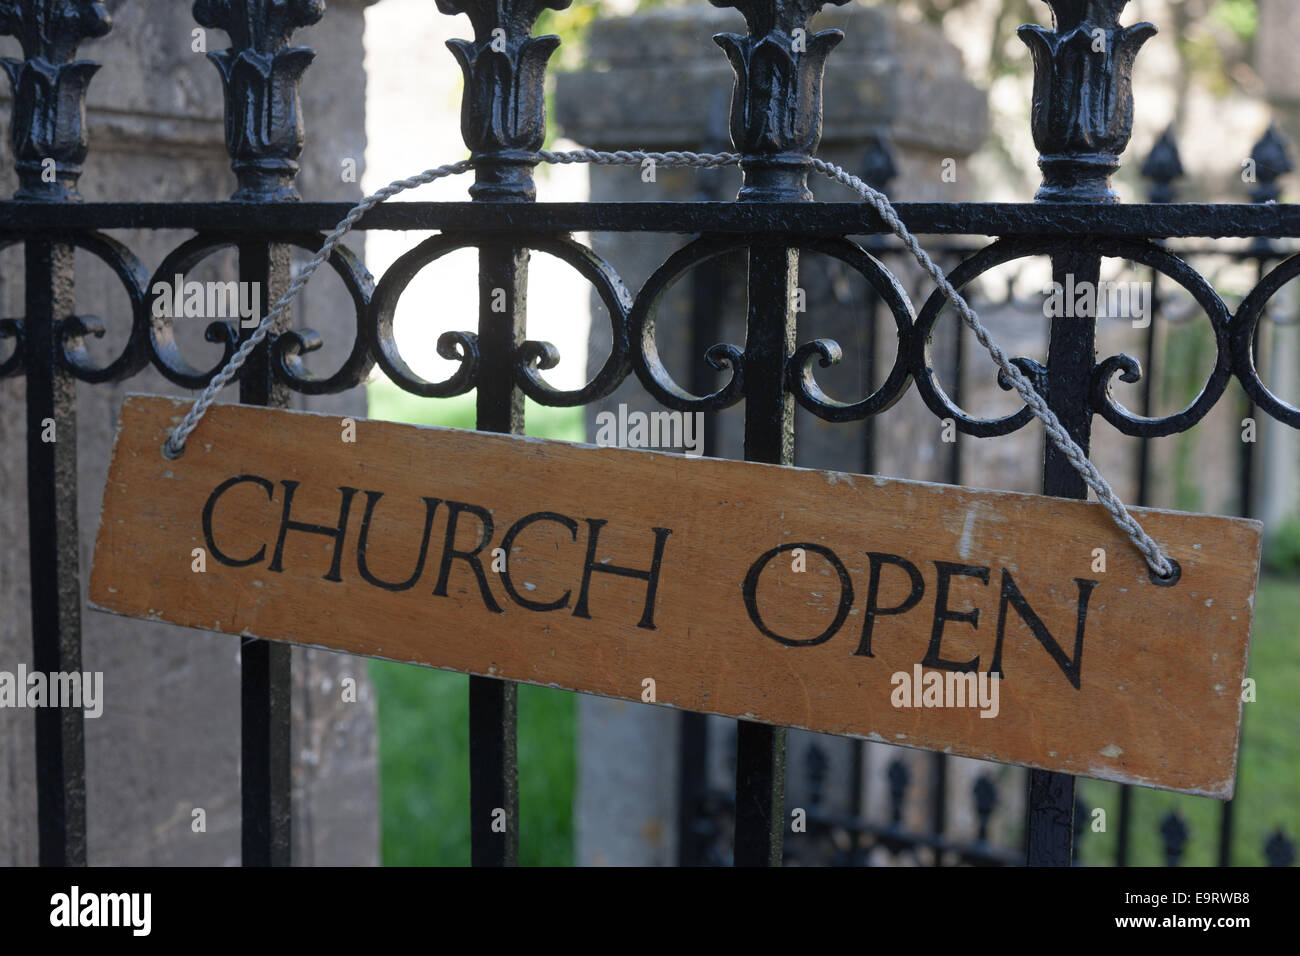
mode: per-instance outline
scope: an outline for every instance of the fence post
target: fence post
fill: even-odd
[[[262,202],[297,201],[300,197],[293,184],[305,138],[299,100],[299,82],[315,54],[309,47],[288,46],[292,31],[318,22],[324,14],[324,0],[293,0],[266,8],[257,0],[195,0],[191,11],[199,26],[224,30],[232,47],[207,53],[220,73],[224,92],[226,143],[238,184],[233,201]],[[287,866],[291,864],[291,645],[246,638],[241,639],[241,743],[242,863],[247,866]],[[258,283],[261,314],[267,314],[290,284],[290,246],[280,242],[252,240],[238,244],[240,283]],[[275,333],[292,325],[288,310],[276,329],[250,357],[239,374],[239,401],[244,404],[277,407],[288,406],[289,389],[274,377],[271,355]]]
[[[41,673],[82,671],[77,503],[76,383],[62,359],[64,324],[75,314],[75,248],[64,242],[42,239],[25,242],[25,312],[21,342],[26,372],[27,478],[33,669]],[[0,32],[18,38],[25,58],[1,60],[13,89],[11,140],[20,185],[14,199],[54,202],[80,202],[77,183],[88,147],[85,125],[85,94],[99,64],[75,58],[79,42],[108,33],[112,18],[102,5],[85,0],[55,6],[40,0],[9,0],[0,4]],[[86,865],[85,754],[83,712],[77,708],[48,708],[35,710],[36,775],[39,857],[40,865]]]
[[[749,35],[719,34],[713,37],[726,54],[736,74],[730,117],[731,142],[742,155],[743,184],[738,197],[741,202],[801,202],[813,199],[806,185],[811,156],[819,143],[822,123],[821,88],[826,57],[845,34],[835,29],[812,35],[806,25],[825,0],[711,0],[715,6],[734,6],[745,16]],[[743,362],[745,401],[745,460],[788,465],[794,463],[794,400],[785,387],[785,365],[795,346],[796,316],[792,299],[798,282],[799,252],[784,241],[756,243],[748,251],[747,329]],[[737,867],[781,864],[784,827],[786,729],[740,720],[738,728],[735,853]]]
[[[437,0],[443,14],[467,13],[474,30],[474,40],[452,39],[447,42],[465,77],[461,119],[462,134],[476,164],[476,181],[469,189],[474,202],[532,202],[536,196],[532,172],[545,136],[544,80],[548,60],[561,41],[555,36],[531,37],[533,25],[544,8],[565,9],[572,0]],[[492,678],[469,677],[471,859],[475,866],[504,866],[518,863],[517,684]],[[525,431],[523,394],[515,384],[515,366],[525,335],[529,251],[521,245],[495,242],[479,245],[479,324],[480,373],[477,382],[477,428],[486,431],[521,435]]]
[[[1083,4],[1058,0],[1046,0],[1053,12],[1053,29],[1025,24],[1018,33],[1032,51],[1035,75],[1031,126],[1044,178],[1035,198],[1039,202],[1110,203],[1119,201],[1108,182],[1131,135],[1133,115],[1132,66],[1140,47],[1157,29],[1149,22],[1121,28],[1118,18],[1127,0],[1103,4]],[[1092,419],[1091,380],[1095,363],[1096,309],[1090,315],[1054,318],[1051,323],[1045,397],[1058,418],[1085,452],[1089,447]],[[1027,829],[1027,861],[1029,865],[1070,866],[1073,834],[1074,778],[1067,774],[1035,770],[1030,772]],[[1088,490],[1081,476],[1052,442],[1045,442],[1043,493],[1085,500]],[[1071,275],[1075,286],[1099,281],[1101,257],[1078,247],[1052,254],[1053,281],[1064,286]]]

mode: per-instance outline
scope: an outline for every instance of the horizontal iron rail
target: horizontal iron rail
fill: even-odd
[[[871,209],[859,203],[744,203],[654,202],[632,203],[544,203],[394,202],[374,208],[355,227],[362,229],[544,233],[557,232],[772,233],[784,235],[864,235],[890,232]],[[935,235],[1040,236],[1107,236],[1137,238],[1300,238],[1300,206],[1287,204],[1144,204],[1078,205],[1051,203],[897,203],[898,214],[913,233]],[[84,229],[192,229],[204,232],[268,235],[332,229],[352,207],[345,203],[247,203],[227,200],[202,203],[53,203],[0,201],[0,236],[21,236]]]

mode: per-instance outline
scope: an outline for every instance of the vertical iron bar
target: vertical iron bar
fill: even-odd
[[[876,356],[879,349],[879,312],[880,298],[873,287],[868,286],[865,304],[866,323],[862,364],[863,370],[862,394],[871,394],[875,383]],[[863,474],[872,475],[876,473],[876,433],[874,416],[868,416],[863,421],[863,453],[862,464]]]
[[[466,13],[474,29],[474,40],[452,39],[447,43],[464,73],[461,132],[475,163],[475,183],[469,188],[472,201],[528,203],[537,197],[532,173],[545,136],[544,82],[547,61],[560,42],[558,37],[531,37],[533,26],[545,6],[560,10],[568,0],[542,0],[536,4],[512,0],[439,0],[438,9],[446,15]],[[471,863],[476,866],[511,866],[518,861],[517,684],[492,678],[469,677]],[[476,425],[479,430],[507,434],[524,433],[524,395],[515,385],[515,359],[525,334],[528,249],[508,242],[485,242],[479,246],[479,301],[478,341],[480,364],[476,384]]]
[[[1047,367],[1047,399],[1050,407],[1073,438],[1086,453],[1089,449],[1093,413],[1089,389],[1095,358],[1096,315],[1052,318]],[[1032,866],[1069,866],[1071,859],[1075,782],[1071,775],[1041,770],[1030,770],[1027,863]],[[1087,485],[1063,453],[1048,439],[1045,443],[1043,493],[1048,495],[1079,499],[1087,498]],[[1086,253],[1068,252],[1052,255],[1053,279],[1064,287],[1072,274],[1075,288],[1090,282],[1096,289],[1100,272],[1100,257]]]
[[[246,638],[241,640],[241,744],[242,864],[246,866],[289,866],[291,862],[291,645]],[[239,245],[240,282],[257,284],[261,291],[261,315],[265,315],[289,286],[290,248],[284,244],[248,242]],[[239,375],[239,399],[242,404],[287,408],[289,393],[272,375],[269,337],[250,356]],[[288,327],[288,316],[281,320],[280,328]]]
[[[734,864],[738,866],[777,866],[781,864],[783,846],[786,728],[740,720],[738,724],[737,749],[736,812]]]
[[[1117,838],[1116,867],[1127,867],[1129,863],[1131,839],[1131,819],[1133,799],[1133,788],[1128,785],[1121,785],[1120,792],[1119,820]]]
[[[679,720],[678,844],[677,866],[698,866],[704,863],[697,827],[701,808],[701,797],[708,784],[708,719],[706,715],[684,710]]]
[[[76,382],[58,362],[61,321],[75,312],[73,247],[60,243],[33,240],[26,244],[26,390],[28,510],[33,670],[46,673],[81,671],[79,552],[77,509]],[[83,712],[79,709],[46,707],[35,710],[35,730],[39,860],[42,866],[82,866],[86,864],[85,758]]]
[[[1160,273],[1152,268],[1149,322],[1144,335],[1143,374],[1140,404],[1141,416],[1150,418],[1153,414],[1157,351],[1157,325],[1161,311],[1161,302],[1159,282]],[[1129,865],[1131,837],[1130,818],[1133,806],[1133,787],[1121,783],[1116,850],[1116,866],[1125,867]],[[1144,507],[1150,505],[1151,444],[1147,437],[1139,437],[1138,444],[1136,504]]]
[[[1120,200],[1109,183],[1131,138],[1133,122],[1132,66],[1139,50],[1158,30],[1149,21],[1125,27],[1118,22],[1126,3],[1080,5],[1048,0],[1053,16],[1052,29],[1032,24],[1019,27],[1018,34],[1033,52],[1035,80],[1030,123],[1044,178],[1035,198],[1039,202],[1114,203]],[[1090,316],[1052,318],[1045,388],[1049,406],[1084,453],[1088,453],[1093,412],[1089,387],[1095,363],[1096,308]],[[1070,866],[1073,837],[1074,778],[1065,774],[1035,770],[1030,772],[1026,843],[1028,865]],[[1043,491],[1046,495],[1086,500],[1087,484],[1050,440],[1045,442]],[[1063,287],[1071,274],[1076,284],[1091,283],[1096,290],[1100,272],[1100,256],[1076,249],[1052,254],[1053,279]],[[1099,56],[1079,56],[1073,37],[1092,35]]]
[[[62,363],[62,322],[75,313],[75,250],[66,243],[36,239],[25,244],[25,384],[30,591],[33,669],[49,674],[82,670],[77,495],[76,382]],[[62,5],[29,1],[5,4],[0,33],[16,38],[23,57],[2,59],[11,88],[10,147],[18,184],[14,199],[60,203],[79,202],[78,182],[89,145],[85,121],[85,98],[98,64],[76,56],[80,42],[108,34],[113,16],[103,4]],[[82,866],[86,864],[86,790],[83,710],[71,708],[38,708],[34,714],[35,730],[38,859],[41,865]]]
[[[880,299],[874,288],[868,284],[865,300],[866,322],[862,363],[863,371],[862,394],[871,394],[875,383],[876,356],[879,346],[879,313]],[[858,820],[864,819],[866,810],[864,792],[867,770],[866,740],[854,739],[850,742],[851,750],[850,793],[849,808],[851,816]],[[875,475],[877,466],[875,417],[869,415],[863,422],[862,473],[868,475]],[[864,246],[879,258],[884,243],[878,235],[865,238]],[[860,850],[858,837],[854,836],[849,862],[851,866],[862,865],[865,861]]]
[[[794,401],[784,384],[785,362],[794,351],[796,319],[792,304],[798,276],[798,251],[782,245],[759,244],[751,247],[748,258],[747,326],[744,363],[746,387],[744,452],[746,461],[791,465],[794,460]],[[736,866],[777,866],[781,863],[783,841],[786,741],[786,729],[742,720],[738,724],[735,859]]]
[[[1152,417],[1154,405],[1154,383],[1156,372],[1157,346],[1157,324],[1161,306],[1159,282],[1160,273],[1153,269],[1151,275],[1150,322],[1145,331],[1143,367],[1144,371],[1140,406],[1143,417]],[[1137,488],[1136,505],[1141,506],[1150,506],[1150,439],[1142,437],[1139,441]]]
[[[309,47],[289,46],[292,32],[320,21],[325,4],[282,4],[274,17],[252,0],[233,0],[219,4],[194,2],[191,13],[202,27],[223,30],[232,46],[206,54],[218,69],[223,87],[226,145],[238,186],[232,198],[246,202],[270,203],[299,199],[294,183],[305,138],[299,89],[302,74],[315,55]],[[291,646],[247,639],[241,641],[241,757],[242,859],[245,866],[287,866],[291,864]],[[260,289],[261,316],[265,316],[290,285],[291,249],[284,243],[264,240],[238,243],[240,281]],[[251,355],[239,373],[239,399],[242,404],[287,408],[290,391],[274,377],[271,355],[274,335],[292,324],[288,309],[274,330]],[[254,71],[241,68],[250,62],[258,66]],[[253,330],[240,329],[242,338]]]
[[[1255,509],[1254,483],[1255,479],[1255,442],[1242,442],[1242,450],[1239,462],[1239,515],[1247,519],[1253,516]],[[1222,803],[1218,832],[1218,866],[1231,867],[1235,797]],[[1267,273],[1269,258],[1267,251],[1270,243],[1265,240],[1256,244],[1257,258],[1257,285]],[[1252,346],[1254,350],[1256,366],[1262,368],[1262,337],[1267,315],[1257,324]],[[1244,399],[1245,417],[1254,418],[1256,408],[1250,396],[1246,395]],[[1245,710],[1243,709],[1240,732],[1244,739]]]
[[[679,761],[678,804],[678,866],[700,866],[707,862],[701,836],[705,821],[699,819],[704,811],[702,800],[709,790],[709,739],[707,715],[683,710],[679,719],[678,757]],[[689,342],[688,354],[693,356],[691,390],[695,395],[712,392],[715,374],[703,358],[706,349],[720,340],[720,308],[727,301],[731,285],[728,274],[731,257],[703,261],[691,274],[691,313],[686,333]],[[721,195],[719,170],[703,170],[700,175],[697,199],[702,202],[718,201]],[[703,436],[703,454],[707,457],[717,457],[715,416],[709,414]],[[708,142],[706,149],[719,152],[724,145]],[[720,110],[715,107],[715,114],[725,115],[725,100]]]
[[[943,752],[934,752],[931,757],[933,774],[931,800],[931,826],[935,837],[941,837],[946,829],[948,766],[947,757]],[[951,399],[959,408],[962,400],[962,382],[964,367],[964,326],[959,322],[954,325],[954,333],[951,376],[949,378]],[[962,481],[962,445],[960,432],[954,435],[948,466],[947,482],[952,485],[960,485]],[[934,856],[934,866],[942,866],[944,862],[942,852],[936,848]]]
[[[473,866],[514,866],[518,860],[517,684],[492,677],[469,677],[471,858]],[[514,352],[524,339],[529,250],[511,245],[485,245],[480,249],[479,266],[480,303],[478,328],[481,362],[476,398],[478,430],[512,434],[524,433],[524,396],[514,383]],[[498,289],[505,291],[505,311],[493,311],[494,302],[499,302]]]

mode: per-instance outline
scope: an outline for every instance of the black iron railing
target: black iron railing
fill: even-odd
[[[407,253],[374,285],[359,259],[340,249],[329,261],[352,297],[356,333],[343,366],[328,376],[313,375],[302,360],[321,343],[302,329],[275,330],[239,375],[241,402],[282,406],[291,392],[318,394],[357,388],[376,365],[407,392],[435,399],[476,391],[479,429],[522,432],[524,395],[550,406],[580,406],[604,397],[632,374],[655,399],[676,410],[714,412],[743,402],[746,459],[791,464],[796,403],[829,422],[868,422],[915,384],[927,406],[967,435],[998,438],[1027,425],[1028,409],[990,421],[967,414],[930,360],[930,342],[945,301],[934,295],[914,317],[898,297],[896,279],[871,249],[848,238],[885,232],[876,216],[860,205],[811,203],[806,181],[821,127],[821,72],[840,34],[808,30],[824,0],[713,0],[743,12],[749,33],[715,38],[737,72],[730,119],[731,144],[743,157],[744,184],[737,202],[535,204],[533,169],[544,132],[543,82],[557,38],[530,36],[542,7],[566,7],[569,0],[436,0],[442,13],[468,13],[475,37],[449,44],[466,77],[461,129],[477,168],[469,203],[407,203],[373,210],[358,228],[439,232]],[[224,84],[227,145],[239,186],[231,202],[81,204],[75,190],[87,149],[83,100],[97,66],[75,57],[78,43],[109,34],[110,15],[94,0],[0,0],[0,31],[21,39],[24,59],[4,61],[14,89],[12,135],[20,188],[12,202],[0,203],[0,243],[24,246],[26,302],[22,317],[0,321],[0,375],[21,375],[26,382],[34,667],[47,671],[81,670],[76,466],[76,383],[120,381],[151,365],[173,383],[196,390],[210,380],[247,333],[234,323],[214,323],[207,336],[225,348],[214,367],[195,368],[181,355],[168,322],[150,314],[151,275],[131,251],[101,232],[115,228],[194,230],[152,273],[167,281],[223,248],[237,251],[240,280],[260,283],[263,315],[289,283],[291,249],[314,251],[348,206],[298,201],[293,181],[306,139],[297,90],[314,54],[289,40],[324,14],[324,0],[196,0],[195,20],[230,35],[231,48],[210,54]],[[1126,410],[1109,395],[1112,378],[1137,379],[1140,365],[1124,355],[1097,361],[1095,318],[1052,319],[1047,361],[1017,360],[1085,450],[1098,414],[1125,435],[1156,439],[1188,431],[1206,416],[1235,377],[1263,415],[1300,427],[1300,410],[1270,392],[1256,372],[1255,333],[1269,298],[1300,271],[1300,257],[1262,257],[1260,285],[1233,314],[1203,276],[1161,243],[1161,239],[1243,237],[1265,240],[1300,237],[1300,211],[1285,205],[1117,204],[1108,184],[1132,132],[1132,61],[1154,26],[1120,26],[1121,3],[1050,2],[1055,27],[1022,27],[1037,73],[1031,118],[1044,181],[1033,204],[902,204],[899,212],[913,233],[997,238],[955,267],[958,287],[1001,262],[1050,255],[1055,279],[1096,282],[1105,256],[1145,265],[1191,292],[1214,328],[1217,360],[1199,397],[1178,414],[1154,418]],[[823,341],[800,344],[790,290],[798,283],[800,251],[821,252],[863,276],[896,321],[898,356],[875,391],[855,403],[834,402],[816,385],[814,365],[833,362],[836,350]],[[289,655],[287,646],[248,639],[242,643],[243,859],[248,865],[289,863]],[[684,388],[658,363],[653,336],[654,311],[669,282],[726,253],[745,259],[746,334],[740,345],[705,343],[711,367],[729,374],[719,389]],[[555,390],[543,375],[559,361],[553,346],[525,338],[529,250],[552,253],[587,277],[609,310],[614,346],[608,359],[581,390]],[[514,684],[470,678],[471,852],[474,864],[513,864],[518,848]],[[479,250],[479,327],[440,336],[439,353],[459,366],[444,382],[422,380],[403,360],[392,330],[395,305],[410,279],[432,260],[462,247]],[[36,728],[40,861],[47,864],[86,863],[85,746],[79,710],[38,711]],[[741,721],[737,733],[733,860],[739,864],[778,864],[784,855],[785,730]],[[108,364],[95,364],[83,341],[102,332],[93,319],[74,314],[75,252],[79,248],[107,262],[130,298],[134,320],[125,346]],[[1074,841],[1074,780],[1065,774],[1031,771],[1023,858],[1033,865],[1069,865]],[[627,295],[615,270],[568,234],[594,231],[674,233],[689,237],[636,295]],[[1087,489],[1072,466],[1048,444],[1042,469],[1044,493],[1082,499]],[[928,839],[957,860],[1006,863],[1005,854],[948,847],[939,826]],[[506,832],[491,827],[494,808],[506,808]],[[40,440],[48,419],[57,423],[58,443]],[[493,310],[494,292],[504,289],[507,311]],[[898,844],[898,831],[873,836]]]
[[[864,805],[865,744],[851,740],[850,773],[838,780],[828,774],[830,741],[810,743],[804,763],[791,772],[801,773],[811,799],[805,836],[787,835],[786,862],[801,865],[860,865],[872,861],[906,861],[928,865],[1006,865],[1021,861],[1024,852],[989,839],[989,822],[1004,799],[994,774],[977,775],[968,797],[979,823],[974,839],[949,838],[948,756],[930,754],[928,772],[919,780],[906,763],[895,757],[887,762],[888,806],[883,814],[868,814]],[[706,772],[711,746],[721,746],[730,760],[735,740],[710,740],[707,721],[695,713],[681,715],[681,816],[678,861],[686,866],[727,862],[734,807],[729,792],[711,785]],[[1168,314],[1159,269],[1145,270],[1150,284],[1149,316],[1137,365],[1141,370],[1138,417],[1151,418],[1155,404],[1153,390],[1164,335],[1188,318]],[[1295,845],[1282,818],[1247,859],[1233,858],[1233,818],[1236,799],[1221,803],[1214,858],[1220,866],[1253,862],[1286,867],[1295,861]],[[1252,243],[1226,248],[1184,240],[1175,251],[1181,259],[1215,260],[1252,267],[1258,284],[1273,265],[1290,257],[1290,244],[1258,236]],[[1258,174],[1248,193],[1254,202],[1276,202],[1280,193],[1277,179],[1292,168],[1288,147],[1273,126],[1250,151]],[[1142,166],[1150,203],[1171,203],[1184,170],[1172,128],[1159,138]],[[694,282],[701,291],[692,301],[691,326],[696,344],[712,341],[718,303],[735,275],[709,264],[694,271]],[[1256,475],[1259,443],[1242,441],[1234,471],[1237,514],[1256,518]],[[864,315],[862,360],[870,379],[877,351],[879,299],[870,288],[864,298],[836,294],[835,305]],[[1168,810],[1156,822],[1166,864],[1178,865],[1193,834],[1177,810]],[[889,145],[877,137],[862,160],[860,175],[876,188],[884,191],[897,172]],[[1126,867],[1131,859],[1134,787],[1120,785],[1114,864]],[[1154,438],[1141,437],[1133,464],[1134,504],[1153,506],[1151,454]],[[1006,299],[992,300],[976,287],[964,292],[979,309],[1016,308],[1028,313],[1041,309],[1041,299],[1012,300],[1015,277],[1009,278]],[[961,384],[968,371],[960,334],[953,339],[945,390],[955,406],[961,406]],[[911,254],[888,237],[866,236],[859,242],[881,261],[906,270]],[[931,253],[955,265],[979,253],[981,246],[960,239],[930,244]],[[963,484],[963,441],[949,444],[944,481]],[[1087,806],[1076,797],[1073,858],[1089,835]],[[1300,315],[1277,308],[1264,311],[1265,326],[1300,325]],[[927,807],[925,828],[906,825],[904,810],[921,802]],[[863,447],[862,472],[874,474],[876,450],[870,429]],[[1253,348],[1257,366],[1266,364],[1268,338],[1257,333]],[[830,789],[843,788],[839,801],[849,812],[836,812],[827,805]],[[1243,418],[1254,415],[1254,404],[1244,395]],[[717,199],[716,189],[700,198]]]

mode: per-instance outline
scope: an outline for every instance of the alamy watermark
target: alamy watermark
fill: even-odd
[[[1095,317],[1131,320],[1133,328],[1144,329],[1151,325],[1152,287],[1150,282],[1082,281],[1077,283],[1073,274],[1066,274],[1065,283],[1053,282],[1044,289],[1044,317],[1049,318]]]
[[[914,665],[912,673],[900,671],[891,675],[891,703],[895,708],[932,707],[961,707],[980,708],[980,718],[996,718],[1000,709],[1000,675],[988,672],[924,671],[919,663]]]
[[[256,328],[261,322],[261,282],[217,281],[200,282],[193,280],[186,282],[183,275],[177,274],[172,282],[159,281],[150,289],[154,298],[152,315],[159,318],[198,318],[215,319],[238,318],[243,329]]]
[[[28,671],[25,665],[20,663],[16,672],[0,671],[0,708],[33,708],[52,707],[84,709],[86,718],[99,718],[103,711],[103,672],[57,672],[50,674],[38,671]]]
[[[703,454],[704,440],[704,416],[702,412],[661,411],[647,412],[636,410],[629,411],[626,404],[620,403],[617,412],[605,409],[596,415],[596,445],[603,447],[681,449],[687,456],[698,457]]]
[[[136,937],[150,936],[152,895],[148,892],[83,892],[78,885],[72,885],[67,893],[56,893],[51,896],[50,925],[58,928],[107,927],[129,928]]]

